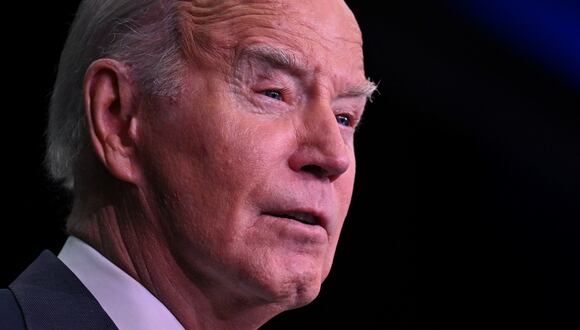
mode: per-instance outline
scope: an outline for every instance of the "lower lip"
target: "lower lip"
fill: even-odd
[[[263,217],[270,222],[272,222],[276,226],[282,226],[283,231],[280,232],[281,235],[299,239],[301,242],[308,243],[322,243],[328,241],[328,236],[326,230],[322,226],[306,224],[293,219],[264,214]]]

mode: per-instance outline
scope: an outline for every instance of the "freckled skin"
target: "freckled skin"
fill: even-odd
[[[130,225],[133,235],[123,238],[128,254],[141,261],[135,265],[121,265],[157,296],[187,328],[256,328],[278,313],[307,304],[317,296],[322,282],[329,273],[341,229],[350,203],[355,175],[354,130],[336,122],[339,111],[355,112],[359,118],[365,103],[365,98],[343,100],[338,97],[344,89],[365,80],[363,65],[360,32],[353,16],[344,3],[336,0],[292,1],[257,1],[180,1],[179,10],[180,33],[183,55],[189,64],[187,72],[183,72],[184,86],[176,98],[156,98],[138,116],[135,165],[141,173],[134,199],[141,202],[139,220]],[[269,67],[265,63],[250,64],[240,60],[239,56],[247,47],[262,45],[291,51],[302,59],[305,70],[300,76]],[[324,226],[310,226],[275,219],[264,214],[268,210],[297,208],[321,211],[327,220]],[[288,100],[275,100],[261,92],[271,86],[290,89]]]

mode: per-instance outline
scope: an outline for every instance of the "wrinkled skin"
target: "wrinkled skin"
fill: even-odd
[[[180,7],[180,24],[184,54],[189,64],[183,76],[184,87],[175,98],[156,98],[135,115],[131,125],[134,143],[129,154],[131,175],[116,177],[130,182],[134,187],[123,200],[126,205],[98,214],[102,218],[117,218],[106,228],[93,228],[77,233],[113,260],[155,294],[187,328],[255,328],[282,311],[307,304],[315,298],[330,269],[341,229],[350,203],[355,174],[354,129],[361,116],[370,88],[364,74],[360,32],[353,16],[341,0],[311,1],[202,1],[196,4],[184,0]],[[283,215],[292,212],[310,214],[316,223],[305,224]],[[119,230],[109,241],[101,233]]]

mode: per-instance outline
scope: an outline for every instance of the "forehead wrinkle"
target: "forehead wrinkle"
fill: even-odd
[[[333,28],[327,29],[326,25],[321,26],[322,22],[304,19],[305,13],[301,12],[300,7],[293,7],[283,2],[268,0],[257,1],[231,0],[190,0],[181,2],[182,6],[180,12],[183,46],[190,60],[205,56],[208,63],[215,64],[218,58],[225,59],[231,70],[243,58],[252,58],[302,75],[317,76],[323,71],[332,70],[326,61],[316,58],[305,58],[308,54],[315,53],[314,49],[318,48],[332,54],[337,42],[350,45],[348,54],[334,54],[339,57],[360,57],[360,68],[364,72],[362,57],[362,41],[356,20],[347,20],[348,32],[339,34]],[[333,88],[339,97],[369,97],[375,89],[374,85],[365,83],[349,88]],[[245,46],[247,37],[253,38],[252,29],[259,28],[266,44]],[[271,42],[284,46],[279,47],[267,45]],[[291,29],[292,25],[303,29]],[[264,31],[273,31],[265,34]]]
[[[195,6],[192,2],[187,2],[189,5],[181,7],[186,10],[183,12],[191,17],[189,18],[197,25],[209,25],[221,23],[226,23],[240,17],[247,17],[272,16],[278,14],[280,11],[280,6],[276,6],[261,4],[243,5],[243,4],[228,2],[219,2],[218,0],[219,5],[211,7],[203,7]]]
[[[178,30],[180,45],[187,59],[193,59],[200,55],[206,57],[211,63],[211,56],[215,61],[215,51],[225,56],[224,51],[231,50],[238,41],[239,35],[243,30],[258,26],[267,28],[276,29],[274,16],[279,16],[287,5],[281,2],[269,0],[254,1],[192,0],[183,0],[178,2],[176,14],[179,25]]]
[[[320,22],[304,20],[301,16],[296,15],[292,21],[294,25],[303,27],[311,31],[313,36],[307,39],[320,44],[326,43],[331,50],[334,44],[338,41],[347,43],[357,47],[362,47],[362,35],[358,26],[355,20],[354,24],[344,23],[349,26],[348,33],[343,31],[339,34],[329,32],[324,29],[328,27],[324,25],[321,26]],[[307,37],[307,34],[303,34],[303,37]]]
[[[307,29],[312,33],[312,37],[308,38],[308,33],[302,33],[301,37],[311,41],[329,49],[333,49],[336,42],[339,41],[354,45],[358,47],[362,47],[362,33],[352,12],[343,1],[335,1],[341,4],[339,10],[333,6],[325,6],[322,9],[326,14],[311,19],[310,11],[304,11],[304,8],[299,6],[295,7],[288,7],[286,13],[286,17],[291,20],[291,24]],[[332,31],[335,29],[340,30],[340,32]],[[320,8],[312,10],[318,11]]]

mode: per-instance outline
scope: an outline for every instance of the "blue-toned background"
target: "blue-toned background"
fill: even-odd
[[[451,2],[451,6],[482,33],[492,38],[502,45],[537,65],[542,69],[556,75],[561,79],[580,89],[580,2],[575,0],[478,0],[462,1],[456,0]]]

